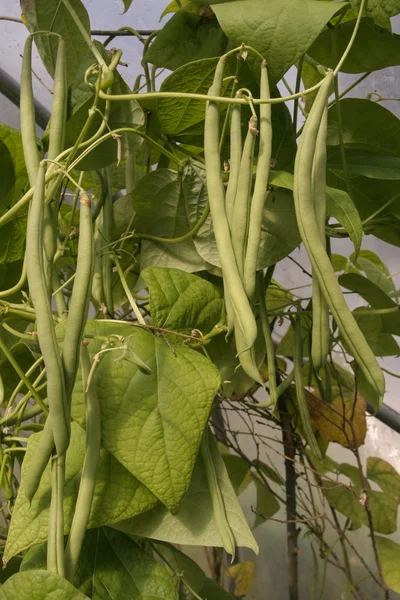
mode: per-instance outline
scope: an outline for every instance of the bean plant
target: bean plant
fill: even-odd
[[[383,458],[359,455],[367,430],[366,412],[380,413],[385,393],[384,357],[400,354],[395,336],[400,334],[399,292],[384,262],[361,244],[367,234],[399,247],[400,124],[395,114],[381,104],[389,100],[371,88],[367,98],[358,85],[375,71],[400,64],[400,36],[391,31],[391,18],[400,12],[400,2],[290,0],[173,0],[164,10],[159,30],[134,30],[141,3],[124,0],[127,26],[117,31],[93,31],[82,0],[21,0],[21,26],[27,30],[20,75],[20,131],[1,124],[0,268],[1,548],[3,559],[0,600],[64,599],[201,600],[274,597],[275,591],[256,588],[259,573],[268,568],[270,558],[257,544],[269,535],[270,522],[281,523],[281,545],[288,548],[278,577],[289,599],[328,597],[327,570],[339,571],[343,598],[390,598],[390,589],[400,593],[400,547],[389,535],[395,532],[400,492],[400,474]],[[37,136],[32,60],[35,47],[51,79],[52,113],[41,138]],[[118,47],[122,35],[142,51],[141,67],[134,82],[123,76],[129,60]],[[288,290],[281,283],[283,261],[292,260],[304,285]],[[307,596],[300,594],[298,574],[304,552],[313,558]],[[367,559],[353,532],[364,526],[373,560]],[[337,443],[347,450],[350,463],[337,463],[328,453]],[[354,248],[350,257],[332,252],[348,243]],[[349,294],[358,295],[359,308],[349,309]],[[355,74],[347,89],[342,74]],[[286,72],[293,66],[295,74],[293,87]]]

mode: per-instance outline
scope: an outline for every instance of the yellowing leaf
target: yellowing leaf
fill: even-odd
[[[352,417],[354,396],[352,391],[342,386],[343,400],[336,392],[334,384],[332,390],[334,401],[329,404],[321,400],[316,389],[313,393],[305,390],[310,416],[311,425],[317,430],[320,436],[323,446],[327,447],[330,442],[335,442],[346,448],[359,447],[364,443],[366,434],[366,402],[358,393],[356,405],[354,411],[353,428],[347,420],[344,427],[343,411],[348,421]]]
[[[230,576],[234,579],[235,585],[235,596],[239,597],[246,596],[250,591],[250,590],[254,575],[254,564],[249,561],[243,561],[228,568],[228,572]]]
[[[380,536],[376,536],[376,540],[383,576],[386,583],[393,591],[400,593],[400,572],[399,568],[400,560],[400,545],[389,539]]]

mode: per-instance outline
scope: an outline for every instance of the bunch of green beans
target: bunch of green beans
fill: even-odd
[[[220,115],[219,104],[211,99],[206,106],[204,145],[207,184],[210,209],[223,276],[228,334],[234,331],[237,352],[241,367],[250,378],[263,385],[256,361],[254,346],[257,335],[257,325],[251,302],[255,293],[258,252],[260,243],[262,219],[267,189],[271,152],[272,134],[270,104],[263,104],[260,109],[259,130],[257,117],[253,109],[243,149],[241,131],[241,104],[236,105],[232,108],[230,138],[230,175],[226,193],[223,184],[221,172],[221,160],[219,147]],[[222,56],[217,65],[212,86],[209,90],[209,96],[220,96],[221,93],[226,56]],[[266,62],[262,60],[261,69],[260,94],[263,99],[269,99],[269,88]],[[252,179],[255,144],[258,133],[260,137],[260,144],[254,190],[252,195]],[[238,91],[235,97],[241,97],[242,92]]]
[[[35,309],[38,340],[46,369],[49,412],[37,449],[34,464],[27,474],[25,481],[25,493],[29,503],[33,499],[44,470],[51,458],[52,492],[49,519],[47,558],[48,569],[65,576],[65,565],[71,573],[71,561],[64,560],[64,496],[66,452],[69,444],[70,432],[70,403],[78,368],[78,360],[91,297],[93,273],[93,225],[90,199],[82,189],[80,195],[80,223],[76,275],[67,314],[63,310],[63,316],[66,320],[62,356],[58,348],[51,305],[51,287],[59,288],[54,262],[57,234],[57,190],[46,187],[46,177],[45,160],[40,163],[36,141],[31,71],[32,37],[26,41],[21,78],[21,128],[24,153],[30,183],[34,190],[27,227],[26,270],[31,299]],[[49,133],[49,145],[48,160],[52,161],[63,152],[67,99],[65,42],[60,37],[54,79],[54,95]],[[92,427],[88,433],[88,448],[93,446],[93,439],[99,438],[98,417],[94,421],[98,431],[94,436]],[[80,543],[75,541],[81,535],[74,534],[74,549]],[[65,300],[61,289],[62,303],[65,307]],[[99,412],[94,407],[89,414]],[[100,444],[98,440],[97,445],[99,454]]]
[[[346,347],[353,356],[368,382],[376,392],[380,402],[382,402],[385,390],[385,380],[381,369],[371,349],[359,328],[355,319],[349,309],[345,300],[326,250],[322,234],[322,220],[325,220],[325,185],[326,177],[325,158],[326,136],[326,110],[330,89],[334,74],[328,71],[305,124],[295,162],[294,181],[294,199],[296,215],[299,231],[309,257],[318,286],[314,286],[313,295],[314,324],[312,334],[312,357],[317,368],[323,366],[329,344],[326,331],[322,330],[328,322],[327,307],[330,309]]]

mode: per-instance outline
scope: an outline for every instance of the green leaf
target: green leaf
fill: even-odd
[[[387,585],[395,592],[400,593],[400,573],[399,569],[400,555],[400,545],[392,540],[377,535],[375,538],[378,550],[380,563],[381,565],[383,577]]]
[[[179,513],[173,515],[160,505],[139,517],[118,523],[114,527],[131,535],[137,535],[176,544],[222,547],[222,542],[217,525],[214,519],[211,499],[202,461],[198,459],[195,466],[189,488],[183,500]],[[228,520],[235,538],[236,545],[240,547],[248,547],[258,554],[258,546],[249,528],[229,478],[222,458],[219,453],[214,442],[211,447],[218,480],[224,499]]]
[[[167,169],[157,169],[141,179],[136,186],[134,192],[134,208],[137,214],[136,230],[161,237],[178,237],[186,233],[190,228],[186,212],[185,199],[183,194],[180,176],[177,172]],[[178,244],[172,244],[143,240],[141,248],[141,268],[159,266],[173,268],[178,268],[191,272],[204,269],[206,265],[197,252],[192,238]]]
[[[24,159],[20,132],[3,124],[0,124],[0,162],[2,166],[2,175],[0,183],[0,215],[4,214],[23,195],[23,191],[27,183],[27,176]],[[18,213],[19,216],[2,228],[0,247],[0,264],[6,262],[11,262],[19,260],[24,256],[24,250],[27,208]]]
[[[116,598],[121,596],[130,600],[178,600],[177,591],[174,581],[166,568],[154,559],[150,552],[147,552],[129,537],[113,529],[104,528],[99,530],[94,530],[86,534],[75,581],[75,585],[93,600],[103,600],[105,588],[109,598]]]
[[[352,291],[357,293],[369,304],[375,309],[397,309],[398,305],[379,287],[367,278],[355,273],[344,274],[339,277],[339,281],[340,285]],[[382,322],[383,332],[395,335],[400,335],[400,312],[396,311],[380,315]]]
[[[335,188],[327,187],[327,213],[338,221],[349,235],[354,245],[356,253],[357,254],[361,247],[363,232],[362,223],[357,209],[347,192]]]
[[[324,482],[324,493],[330,505],[347,517],[354,521],[368,526],[368,521],[366,512],[364,507],[354,492],[347,488],[339,486],[335,483],[329,482]],[[388,534],[395,533],[397,526],[397,512],[398,506],[397,502],[386,494],[373,490],[369,490],[368,492],[374,528],[379,533]]]
[[[378,314],[363,314],[366,307],[360,307],[353,311],[353,314],[356,319],[358,325],[372,350],[376,356],[395,356],[400,353],[400,349],[398,343],[392,335],[383,331],[383,327],[382,316]]]
[[[223,453],[222,457],[229,476],[229,478],[237,495],[240,495],[247,487],[252,480],[249,474],[251,465],[238,456]]]
[[[363,232],[361,220],[358,211],[349,195],[343,190],[327,186],[327,192],[326,196],[327,206],[327,214],[337,220],[349,235],[355,247],[356,251],[360,248]],[[283,171],[273,171],[270,176],[270,184],[283,188],[293,190],[294,182],[293,174]]]
[[[200,597],[209,600],[234,600],[234,597],[223,589],[222,587],[212,580],[207,578],[205,583],[199,593]]]
[[[351,177],[363,176],[374,179],[387,180],[400,180],[400,157],[396,156],[384,156],[378,153],[346,150],[346,160],[348,171]],[[343,165],[339,150],[331,152],[328,151],[328,161],[327,159],[328,168],[332,170],[343,170]]]
[[[255,467],[259,469],[266,477],[275,483],[279,485],[284,485],[284,480],[278,472],[268,465],[264,463],[258,459],[252,461]]]
[[[361,250],[357,258],[354,253],[350,256],[350,260],[354,262],[357,267],[365,273],[366,277],[381,289],[387,294],[396,290],[395,286],[388,269],[384,262],[373,252],[369,250]]]
[[[174,572],[176,574],[181,574],[183,578],[195,592],[199,593],[205,582],[206,576],[203,570],[190,558],[185,554],[173,546],[162,542],[154,543],[154,545],[157,553]]]
[[[132,0],[122,0],[124,4],[124,13],[126,13],[130,7],[132,3]]]
[[[88,50],[87,44],[76,24],[62,1],[55,11],[54,0],[21,0],[21,8],[28,27],[31,32],[40,31],[52,31],[63,36],[66,44],[67,62],[67,77],[68,85],[72,82],[83,58]],[[34,39],[41,58],[49,74],[53,77],[57,52],[58,42],[57,36],[41,35],[36,35]],[[86,31],[90,36],[90,25],[88,13],[81,0],[69,0]]]
[[[51,571],[28,571],[15,574],[2,585],[0,589],[0,600],[39,600],[69,600],[88,600],[90,599],[75,588],[64,578],[52,572]]]
[[[257,475],[253,474],[253,480],[255,484],[257,493],[257,501],[255,511],[256,515],[254,524],[252,528],[253,530],[261,524],[265,522],[277,512],[280,508],[280,504],[269,488],[261,481]]]
[[[94,498],[89,521],[90,528],[103,526],[136,515],[153,507],[157,502],[156,498],[111,455],[102,449],[97,476]],[[41,543],[47,539],[48,522],[51,491],[51,483],[50,464],[46,469],[37,492],[30,507],[24,493],[26,475],[35,463],[35,453],[41,434],[33,434],[29,439],[27,450],[23,463],[21,484],[14,509],[5,552],[6,560],[35,544]],[[65,534],[69,531],[71,525],[76,502],[85,452],[85,432],[78,424],[73,423],[71,429],[71,441],[67,454],[66,480],[64,495]]]
[[[156,267],[143,270],[142,275],[148,285],[150,296],[150,313],[155,326],[171,330],[190,333],[194,328],[205,334],[211,331],[214,326],[218,324],[222,316],[223,302],[221,291],[211,283],[199,277],[177,269],[168,269]]]
[[[347,267],[348,263],[348,261],[346,257],[341,255],[336,254],[332,254],[331,256],[331,260],[333,268],[334,268],[335,272],[338,272],[345,271]],[[354,253],[353,254],[355,257]]]
[[[390,17],[391,17],[400,13],[400,4],[399,0],[385,0],[383,3],[382,0],[368,0],[364,7],[365,12],[363,14],[373,19],[375,23],[383,27],[387,27],[387,21],[390,25]],[[360,4],[360,0],[350,0],[351,3],[354,9],[359,10]]]
[[[183,10],[176,12],[160,31],[144,56],[144,60],[155,65],[173,70],[188,62],[200,59],[224,55],[227,44],[227,39],[216,20],[208,17],[202,17]]]
[[[398,65],[400,61],[400,36],[392,33],[386,29],[375,25],[371,19],[362,19],[354,43],[348,56],[341,68],[341,72],[352,73],[360,73],[378,70]],[[325,29],[308,50],[308,54],[320,63],[331,68],[335,68],[338,61],[335,57],[335,46],[334,35],[336,40],[336,49],[338,57],[342,56],[354,31],[355,21],[342,24],[338,29]]]
[[[218,371],[207,358],[184,345],[181,341],[172,346],[164,340],[142,329],[122,325],[89,321],[84,333],[93,336],[107,336],[117,334],[129,339],[130,347],[151,370],[151,374],[146,374],[128,359],[114,363],[119,353],[110,351],[103,356],[96,370],[95,378],[101,411],[102,446],[173,511],[177,510],[189,484],[200,442],[213,400],[220,383]],[[72,413],[74,419],[83,425],[84,418],[83,395],[81,391],[81,381],[79,378],[74,390]],[[99,351],[103,343],[101,339],[91,341],[89,351],[92,356]]]
[[[378,484],[381,489],[389,496],[395,499],[397,503],[400,503],[400,475],[392,465],[383,459],[369,456],[367,459],[367,477],[372,481]]]
[[[195,126],[204,122],[205,110],[204,101],[180,98],[159,98],[157,103],[159,119],[166,134],[181,142],[186,142],[190,141]],[[208,90],[212,83],[215,69],[219,58],[208,58],[187,63],[177,69],[164,80],[160,88],[161,92],[179,91],[189,93],[207,94]],[[202,132],[198,130],[199,138]]]
[[[310,0],[276,0],[272,2],[266,2],[262,0],[246,0],[232,3],[226,3],[213,6],[214,11],[224,32],[235,44],[239,45],[244,42],[259,51],[268,62],[269,74],[274,82],[278,82],[294,62],[295,63],[317,37],[326,24],[345,4],[341,2],[333,2]]]
[[[356,98],[347,98],[340,101],[343,142],[346,148],[380,153],[389,156],[400,156],[400,120],[390,111],[378,103],[369,100]],[[328,112],[328,123],[327,146],[340,146],[337,106],[333,106]]]

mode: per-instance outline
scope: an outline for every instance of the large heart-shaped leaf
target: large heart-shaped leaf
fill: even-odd
[[[362,19],[355,39],[348,56],[342,66],[341,71],[348,73],[360,73],[378,70],[391,66],[399,65],[400,59],[400,35],[394,34],[389,31],[374,24],[371,19]],[[346,48],[354,31],[355,21],[343,23],[338,29],[327,29],[323,31],[309,49],[308,54],[320,63],[331,68],[335,67]]]
[[[102,446],[173,511],[177,510],[189,484],[199,445],[214,397],[220,382],[217,370],[208,359],[181,343],[172,346],[163,339],[140,328],[89,321],[85,330],[86,335],[108,337],[112,334],[123,336],[137,356],[152,370],[150,374],[145,373],[129,359],[129,351],[125,360],[113,361],[119,356],[117,352],[110,352],[103,356],[95,375],[101,411]],[[82,382],[78,379],[73,396],[72,415],[79,423],[84,424],[83,396],[81,392]],[[103,342],[95,339],[89,344],[89,351],[92,356],[99,351]]]
[[[69,600],[89,600],[89,598],[75,588],[64,578],[52,572],[40,570],[36,570],[17,573],[5,582],[0,589],[0,600],[40,600]]]
[[[364,99],[356,98],[345,98],[340,101],[341,127],[344,144],[346,148],[380,153],[389,156],[400,156],[400,121],[394,113],[385,108],[381,104]],[[327,146],[339,146],[340,142],[337,107],[333,106],[328,112],[328,123]]]
[[[106,528],[90,530],[85,536],[76,574],[73,582],[75,586],[93,600],[102,600],[120,597],[135,600],[177,600],[177,587],[168,569],[155,560],[151,554],[126,535],[113,529]],[[33,569],[46,569],[46,550],[45,545],[33,547],[26,555],[20,569],[28,573]]]
[[[369,0],[365,3],[364,14],[369,17],[370,17],[379,25],[383,27],[388,27],[390,30],[390,17],[400,13],[400,5],[399,0],[385,0],[383,3],[382,0]],[[358,11],[360,7],[360,0],[350,0],[353,7]]]
[[[27,183],[27,176],[23,153],[21,137],[19,131],[0,123],[0,162],[2,166],[2,176],[0,182],[0,215],[4,214],[22,195],[24,189]],[[26,210],[18,213],[18,217],[2,228],[2,232],[0,244],[0,263],[17,261],[23,257],[24,253],[25,232],[26,226]]]
[[[56,11],[53,0],[21,0],[21,7],[28,27],[31,32],[40,31],[45,32],[50,31],[62,35],[66,43],[67,59],[67,82],[71,83],[80,64],[87,51],[87,44],[74,20],[63,2],[59,2]],[[40,34],[34,37],[41,58],[49,73],[53,78],[57,53],[58,40],[56,36]],[[90,36],[90,24],[87,11],[81,0],[69,0],[72,6],[86,31]]]
[[[318,36],[325,25],[345,4],[341,2],[332,2],[312,0],[275,0],[269,3],[262,0],[245,0],[232,3],[219,4],[212,7],[225,34],[238,45],[244,42],[257,49],[267,60],[270,75],[274,82],[278,82],[292,64],[297,61]]]
[[[214,518],[211,499],[202,461],[198,458],[193,474],[191,483],[182,503],[181,510],[174,516],[161,506],[148,512],[139,518],[135,518],[116,524],[115,528],[132,535],[137,535],[177,544],[209,546],[222,546],[219,530]],[[228,520],[235,538],[236,545],[247,547],[258,553],[258,546],[252,535],[237,499],[222,458],[219,453],[215,443],[212,443],[211,449],[219,483],[223,496]]]
[[[135,188],[133,196],[133,203],[137,216],[136,228],[138,232],[148,233],[155,236],[172,238],[178,237],[188,232],[192,224],[188,220],[181,180],[181,176],[176,172],[169,169],[157,169],[141,179]],[[141,268],[143,269],[149,266],[156,266],[182,269],[191,272],[202,270],[206,268],[206,263],[199,255],[191,238],[178,244],[165,243],[143,240],[141,247]]]
[[[205,334],[209,332],[221,319],[223,307],[223,301],[221,290],[208,281],[192,274],[176,269],[168,269],[156,267],[145,269],[142,274],[148,286],[150,295],[150,312],[154,325],[170,330],[190,333],[194,328]]]
[[[91,528],[109,524],[145,511],[153,507],[157,502],[153,494],[128,472],[114,457],[102,449],[98,470],[93,503],[89,523]],[[14,509],[5,552],[6,560],[24,550],[47,539],[48,522],[51,492],[51,483],[50,464],[46,469],[35,497],[30,506],[24,492],[26,475],[34,464],[37,445],[41,434],[35,434],[30,437],[22,469],[21,485]],[[71,429],[71,441],[67,454],[66,481],[64,496],[65,533],[69,532],[76,502],[85,452],[85,432],[77,423],[73,423]]]
[[[153,64],[173,70],[186,63],[195,60],[222,55],[226,51],[227,39],[215,18],[202,17],[190,12],[181,10],[176,13],[161,30],[145,54],[144,60]]]

